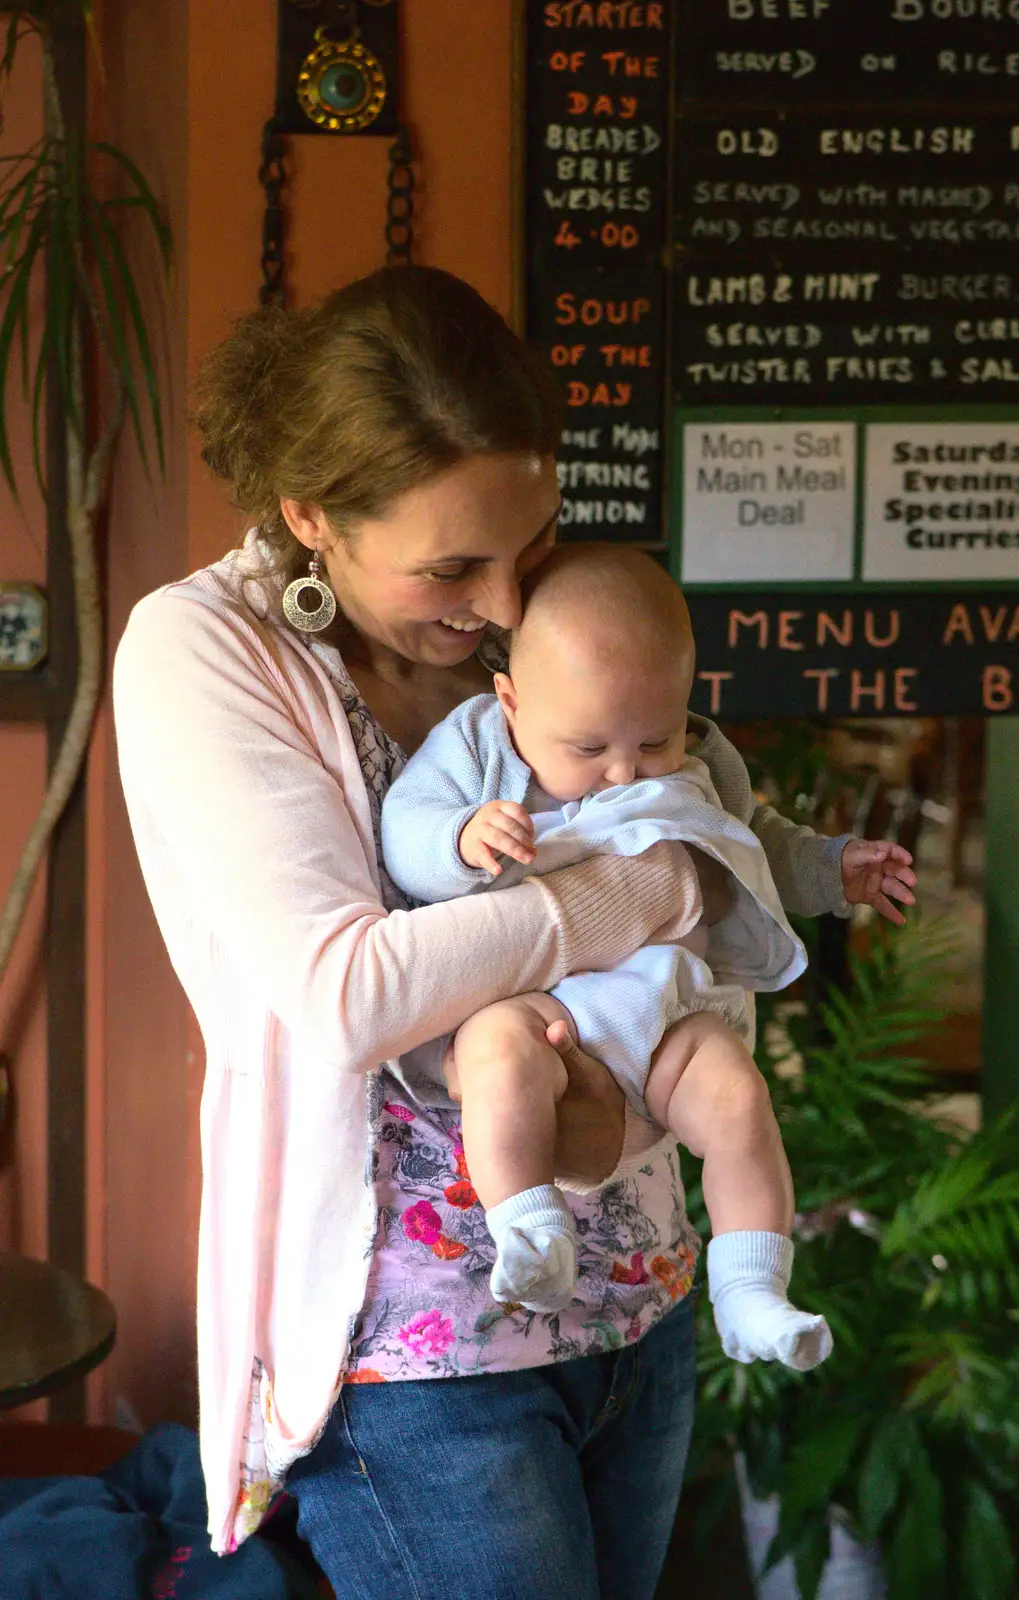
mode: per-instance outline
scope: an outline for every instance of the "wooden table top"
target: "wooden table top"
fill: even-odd
[[[116,1320],[112,1303],[102,1291],[54,1265],[0,1252],[0,1409],[16,1406],[49,1393],[91,1370],[109,1354],[115,1340]]]

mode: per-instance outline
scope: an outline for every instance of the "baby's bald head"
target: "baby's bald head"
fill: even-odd
[[[594,543],[560,546],[524,582],[524,616],[511,641],[511,674],[531,660],[573,658],[579,670],[591,665],[682,673],[692,684],[694,644],[688,609],[681,591],[661,565],[643,552]]]
[[[688,611],[679,589],[661,567],[644,553],[602,545],[569,545],[555,550],[525,582],[523,619],[512,637],[509,675],[496,674],[495,686],[517,750],[547,793],[562,801],[578,799],[595,789],[676,772],[684,762],[688,698],[693,683],[694,646]]]

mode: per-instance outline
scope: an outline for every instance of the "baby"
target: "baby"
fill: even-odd
[[[545,872],[592,853],[639,854],[663,837],[686,843],[691,857],[690,895],[679,924],[609,973],[571,975],[550,992],[505,1000],[467,1020],[452,1041],[452,1065],[462,1102],[465,1155],[497,1252],[491,1283],[494,1297],[547,1313],[566,1305],[577,1281],[573,1219],[554,1177],[556,1106],[568,1083],[560,1052],[574,1040],[609,1067],[632,1107],[703,1159],[703,1188],[713,1234],[708,1250],[709,1289],[724,1349],[739,1360],[776,1359],[804,1371],[829,1355],[832,1337],[823,1318],[796,1310],[786,1295],[792,1264],[793,1185],[769,1097],[751,1056],[752,1019],[745,988],[778,989],[802,971],[806,957],[783,912],[762,844],[749,829],[722,809],[706,765],[688,753],[687,705],[693,678],[694,646],[686,604],[672,580],[646,555],[604,546],[568,546],[553,553],[529,582],[523,619],[512,640],[508,672],[495,675],[495,695],[470,699],[437,727],[391,788],[383,809],[383,848],[388,872],[409,894],[428,901],[505,886],[529,872]]]

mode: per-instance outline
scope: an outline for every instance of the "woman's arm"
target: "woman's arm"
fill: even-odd
[[[123,786],[150,895],[164,931],[185,913],[219,940],[288,1027],[311,1036],[319,1053],[340,1065],[388,1060],[456,1026],[480,1007],[510,993],[547,988],[572,969],[612,965],[641,944],[677,907],[693,876],[684,853],[662,845],[629,863],[604,857],[507,891],[387,915],[380,903],[338,773],[325,769],[312,725],[329,719],[328,707],[299,699],[272,654],[274,643],[238,614],[170,590],[149,597],[135,609],[117,654],[114,699]]]

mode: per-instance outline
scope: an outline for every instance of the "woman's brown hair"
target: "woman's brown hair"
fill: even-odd
[[[307,561],[308,551],[290,533],[280,511],[281,497],[321,506],[338,534],[349,535],[360,520],[381,515],[400,494],[462,460],[482,453],[554,454],[560,438],[560,397],[551,374],[477,292],[458,277],[433,267],[403,266],[380,270],[339,290],[315,308],[296,311],[267,308],[241,319],[232,335],[206,357],[197,374],[194,415],[208,466],[232,486],[235,502],[260,529],[272,570],[289,582]]]

